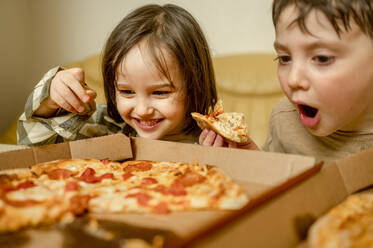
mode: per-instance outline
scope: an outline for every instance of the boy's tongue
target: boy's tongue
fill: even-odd
[[[299,112],[300,116],[300,121],[302,124],[303,125],[307,127],[314,127],[318,124],[320,120],[320,116],[318,110],[318,109],[305,105],[298,105]]]

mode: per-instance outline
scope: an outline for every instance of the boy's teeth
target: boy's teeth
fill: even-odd
[[[153,120],[139,120],[141,124],[149,126],[155,125],[157,122],[157,120],[155,119]]]

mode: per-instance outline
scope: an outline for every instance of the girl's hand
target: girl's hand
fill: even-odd
[[[58,72],[52,80],[50,87],[50,91],[49,96],[41,105],[35,113],[35,115],[46,117],[52,116],[56,111],[60,108],[64,109],[70,112],[75,112],[80,113],[84,112],[85,108],[83,103],[87,103],[93,101],[96,97],[96,92],[85,84],[84,71],[80,68],[72,68],[64,70]]]
[[[251,140],[248,144],[239,144],[235,142],[230,141],[226,141],[221,135],[217,134],[213,131],[208,129],[204,129],[200,135],[199,140],[200,145],[206,146],[223,147],[238,148],[243,149],[256,150],[260,150],[256,144]]]

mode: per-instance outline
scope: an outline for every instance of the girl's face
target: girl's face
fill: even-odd
[[[148,50],[144,41],[142,41],[133,47],[127,54],[117,70],[116,93],[116,99],[117,109],[123,120],[134,129],[140,137],[152,139],[160,139],[166,135],[178,134],[182,131],[184,118],[186,111],[184,104],[185,102],[185,93],[182,89],[183,81],[177,64],[169,54],[166,49],[162,49],[170,76],[174,86],[169,81],[156,67],[152,60],[152,56]]]
[[[326,136],[338,130],[346,131],[367,132],[373,132],[373,72],[372,68],[373,54],[373,41],[361,31],[355,23],[351,21],[351,29],[346,32],[343,28],[339,37],[325,15],[317,11],[311,11],[304,21],[310,33],[302,32],[297,23],[293,23],[298,13],[294,6],[290,5],[282,11],[277,25],[275,46],[279,59],[278,72],[279,80],[283,90],[289,99],[298,109],[300,122],[313,134],[319,136]]]

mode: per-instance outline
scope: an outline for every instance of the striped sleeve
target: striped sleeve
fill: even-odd
[[[49,90],[52,79],[61,68],[62,67],[56,67],[47,72],[31,93],[25,105],[25,111],[20,117],[18,121],[17,134],[17,140],[19,144],[34,146],[57,143],[91,137],[100,136],[120,131],[123,125],[108,125],[107,118],[111,119],[107,116],[106,105],[101,105],[97,112],[95,103],[85,105],[86,109],[83,113],[71,113],[63,110],[57,112],[56,116],[49,118],[43,118],[32,115],[39,107],[42,101],[46,99],[49,95]]]

